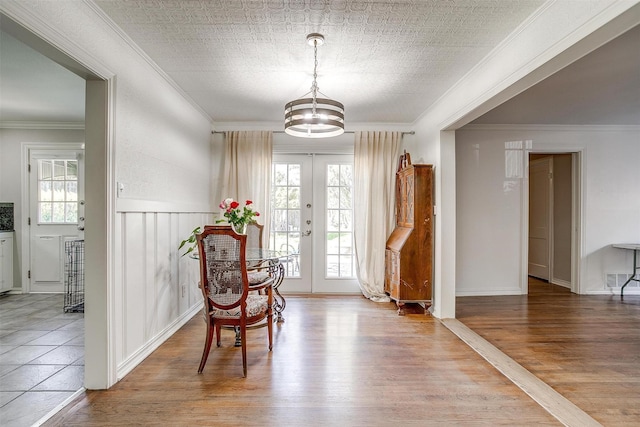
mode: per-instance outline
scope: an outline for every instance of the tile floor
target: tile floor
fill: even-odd
[[[4,427],[26,427],[31,426],[83,386],[84,364],[84,313],[63,313],[64,298],[63,294],[25,294],[0,296],[0,424]]]

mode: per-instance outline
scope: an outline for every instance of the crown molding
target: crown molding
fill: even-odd
[[[59,130],[85,130],[85,125],[84,121],[80,122],[57,122],[35,121],[0,121],[0,128],[5,129],[36,129]]]
[[[565,125],[537,124],[470,124],[456,130],[459,131],[538,131],[561,132],[640,132],[640,125]]]

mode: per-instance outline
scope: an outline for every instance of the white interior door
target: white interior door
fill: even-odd
[[[83,238],[83,171],[84,167],[83,151],[80,147],[78,150],[61,150],[57,149],[47,150],[30,150],[29,161],[29,194],[30,202],[29,215],[30,251],[29,288],[30,292],[64,292],[64,246],[66,241]]]
[[[547,157],[529,162],[529,230],[528,275],[548,281],[550,276],[550,240],[551,230],[552,164],[552,157]]]
[[[356,277],[353,244],[353,214],[352,210],[353,182],[353,155],[274,155],[272,182],[272,217],[270,247],[277,250],[285,249],[296,254],[286,261],[286,277],[280,289],[284,292],[317,293],[360,293]]]

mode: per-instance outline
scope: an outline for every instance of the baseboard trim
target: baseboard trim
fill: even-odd
[[[202,309],[202,302],[193,306],[179,317],[166,328],[149,341],[142,347],[121,363],[118,366],[116,370],[117,380],[118,382],[122,379],[132,370],[161,345]]]
[[[530,372],[466,326],[456,319],[440,319],[441,323],[456,335],[470,347],[534,400],[550,414],[560,421],[563,425],[573,427],[602,426],[599,423],[578,407]]]

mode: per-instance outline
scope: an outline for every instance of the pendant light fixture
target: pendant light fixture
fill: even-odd
[[[324,43],[324,36],[315,32],[307,36],[307,43],[314,48],[314,69],[311,90],[301,98],[287,103],[285,107],[285,132],[293,136],[311,138],[321,138],[337,136],[344,133],[344,107],[342,103],[328,98],[320,92],[317,83],[317,47]],[[324,97],[318,97],[319,93]]]

